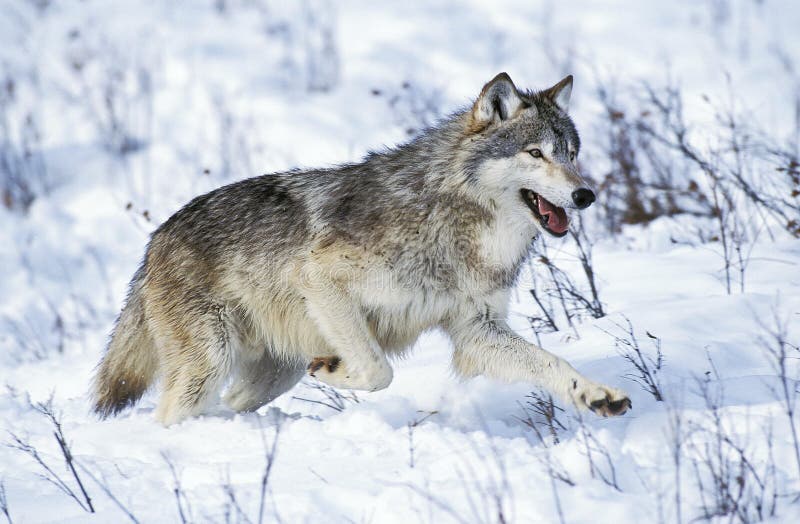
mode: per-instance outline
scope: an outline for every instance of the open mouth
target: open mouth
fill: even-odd
[[[520,189],[522,198],[545,230],[550,234],[556,237],[563,237],[567,232],[569,223],[566,212],[563,208],[556,206],[540,195],[529,189]]]

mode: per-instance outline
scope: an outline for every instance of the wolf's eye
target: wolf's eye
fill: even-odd
[[[539,148],[534,148],[529,151],[529,153],[532,157],[537,158],[542,158],[543,156],[542,152]]]
[[[576,156],[576,153],[573,151],[569,153],[569,157],[570,161],[574,161]]]

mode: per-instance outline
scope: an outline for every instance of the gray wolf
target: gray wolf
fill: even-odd
[[[167,426],[199,413],[225,388],[224,402],[235,411],[254,410],[287,391],[307,373],[334,387],[373,391],[388,387],[394,377],[389,358],[406,352],[425,330],[441,329],[453,340],[452,368],[464,378],[481,374],[507,381],[530,381],[579,406],[605,416],[625,413],[632,405],[627,394],[584,377],[565,361],[516,335],[505,322],[510,293],[537,234],[565,235],[571,211],[587,208],[596,198],[576,169],[581,141],[567,112],[572,86],[572,76],[543,91],[521,91],[504,72],[486,84],[472,106],[452,115],[408,143],[389,150],[369,154],[362,162],[333,168],[270,174],[236,182],[193,199],[153,232],[143,262],[135,275],[94,382],[95,410],[105,417],[134,404],[158,378],[162,387],[156,418]]]

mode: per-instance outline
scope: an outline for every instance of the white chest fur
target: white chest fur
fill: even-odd
[[[496,217],[491,226],[485,228],[480,236],[481,257],[489,264],[499,268],[512,268],[518,263],[527,251],[538,230],[531,213],[523,204],[517,191],[503,194],[497,205]]]

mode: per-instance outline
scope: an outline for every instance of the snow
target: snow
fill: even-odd
[[[279,170],[356,161],[369,151],[407,139],[407,131],[470,102],[487,79],[506,69],[519,86],[546,87],[571,71],[576,77],[571,109],[589,155],[597,146],[595,80],[612,79],[632,92],[641,79],[677,78],[685,92],[688,112],[701,122],[709,118],[699,95],[726,92],[727,79],[761,123],[773,130],[791,129],[795,90],[774,50],[782,50],[800,65],[800,9],[793,1],[735,2],[557,2],[307,2],[289,6],[278,2],[230,1],[222,14],[209,2],[0,1],[0,73],[15,80],[15,100],[5,113],[16,123],[29,111],[39,124],[47,190],[24,215],[0,208],[0,385],[0,424],[6,444],[14,433],[36,447],[49,465],[76,490],[48,421],[28,404],[52,399],[77,463],[99,479],[140,522],[181,521],[168,459],[180,478],[184,516],[190,521],[257,521],[266,450],[279,435],[263,513],[269,522],[499,522],[588,522],[671,522],[699,517],[702,500],[689,464],[709,433],[692,434],[676,484],[671,427],[677,412],[684,424],[707,424],[711,413],[699,391],[705,377],[720,396],[722,423],[747,451],[760,472],[774,456],[774,490],[781,495],[775,521],[800,522],[800,480],[788,421],[776,396],[777,377],[759,341],[775,310],[788,321],[790,340],[797,343],[800,309],[800,246],[795,238],[761,236],[751,255],[744,292],[725,293],[719,246],[676,244],[670,240],[691,218],[661,219],[598,242],[593,255],[607,317],[583,320],[573,331],[540,334],[542,345],[594,379],[628,391],[634,410],[620,418],[602,419],[565,408],[560,443],[541,442],[521,419],[531,384],[503,384],[481,377],[465,381],[451,375],[449,341],[439,333],[424,334],[408,358],[394,363],[395,379],[388,389],[346,400],[341,411],[299,399],[326,400],[307,382],[253,414],[235,414],[220,406],[203,416],[164,429],[152,419],[157,395],[151,392],[133,410],[103,422],[91,414],[87,388],[150,232],[191,197],[238,178]],[[93,517],[41,476],[45,472],[21,450],[1,446],[0,472],[13,522],[122,522],[127,517],[86,473],[82,477],[98,513]],[[644,348],[652,350],[646,331],[660,338],[665,361],[660,376],[668,402],[660,403],[625,376],[632,372],[608,333],[622,335],[628,318]],[[314,35],[302,21],[315,11],[334,29],[339,73],[332,90],[309,92],[305,42]],[[121,157],[104,148],[103,86],[116,85],[116,103],[130,134],[143,142],[138,150]],[[523,281],[509,320],[525,337],[535,338],[525,317],[532,309]],[[593,453],[597,471],[592,471],[586,452],[586,435],[609,454],[618,488],[601,480],[612,473],[601,454]],[[547,463],[564,470],[574,485],[551,480]],[[569,253],[550,241],[571,270]],[[419,100],[434,101],[435,110],[420,109]],[[680,515],[674,502],[676,487],[681,493]],[[227,492],[233,493],[243,514],[237,513]]]

